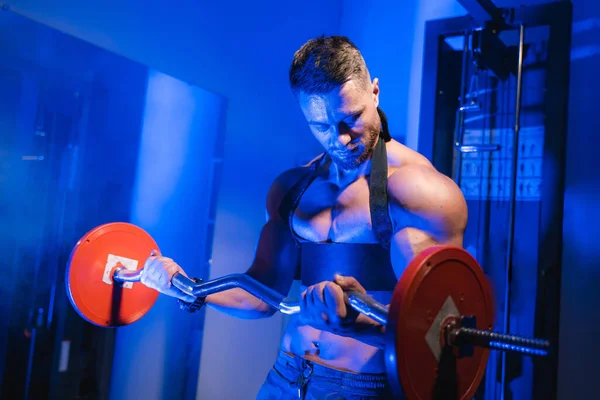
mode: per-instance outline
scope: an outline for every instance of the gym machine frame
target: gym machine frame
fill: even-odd
[[[426,22],[418,151],[430,159],[439,170],[452,178],[454,151],[460,158],[461,144],[450,132],[455,132],[458,114],[453,111],[460,108],[459,97],[465,96],[462,88],[457,88],[457,79],[441,79],[442,74],[461,75],[455,68],[461,64],[461,56],[444,41],[448,38],[464,36],[468,33],[476,31],[479,38],[494,50],[488,51],[481,47],[480,60],[497,75],[512,73],[520,77],[522,57],[516,70],[506,71],[497,55],[501,54],[502,46],[495,33],[521,26],[520,41],[523,42],[523,32],[530,28],[546,26],[548,30],[545,88],[545,107],[544,138],[541,197],[540,235],[537,253],[538,258],[536,308],[534,336],[547,338],[556,350],[541,361],[534,359],[533,382],[533,399],[555,399],[558,374],[557,350],[559,334],[560,288],[562,249],[562,223],[563,219],[565,159],[570,63],[572,16],[572,3],[565,1],[508,9],[497,8],[489,0],[458,0],[471,15]],[[517,87],[517,107],[514,139],[518,141],[520,87]],[[510,285],[512,251],[509,250],[506,285]],[[511,226],[514,221],[514,199],[511,206]],[[509,314],[507,301],[505,322]],[[510,295],[510,286],[505,292]]]

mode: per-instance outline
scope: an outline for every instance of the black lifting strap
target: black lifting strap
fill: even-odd
[[[389,216],[388,207],[387,182],[388,182],[388,167],[386,147],[384,138],[380,136],[378,142],[373,151],[370,179],[370,210],[373,228],[375,234],[379,242],[384,248],[389,249],[390,243],[393,232],[392,222]]]
[[[308,169],[307,173],[298,181],[294,184],[284,197],[278,211],[281,219],[287,223],[296,243],[296,244],[300,244],[293,230],[293,226],[292,222],[294,213],[299,203],[301,197],[315,179],[321,174],[327,171],[332,160],[324,153],[321,158],[314,162]]]

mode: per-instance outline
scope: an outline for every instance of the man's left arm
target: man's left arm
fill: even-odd
[[[428,166],[410,165],[398,169],[388,178],[388,194],[389,206],[394,232],[390,245],[391,261],[398,281],[406,267],[415,256],[430,247],[437,245],[449,245],[462,246],[463,236],[467,221],[467,205],[461,190],[451,179]],[[385,327],[361,313],[356,319],[354,337],[362,341],[384,349],[384,339]],[[351,278],[345,278],[342,282],[336,281],[345,291],[352,290],[364,291],[358,282]]]
[[[394,230],[390,252],[398,280],[406,266],[416,255],[430,247],[437,245],[447,245],[462,246],[464,232],[466,227],[468,216],[467,204],[461,190],[452,179],[440,173],[432,167],[417,165],[410,165],[397,170],[388,180],[388,193],[390,213]]]

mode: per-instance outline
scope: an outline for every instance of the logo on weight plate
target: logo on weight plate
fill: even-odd
[[[426,341],[433,354],[439,363],[441,353],[441,345],[440,341],[441,325],[446,318],[450,316],[460,316],[459,311],[454,302],[451,296],[448,296],[446,300],[434,319],[432,324],[425,336]]]
[[[107,261],[105,267],[103,278],[103,282],[108,284],[112,284],[112,280],[110,274],[114,267],[119,265],[129,270],[133,271],[137,270],[138,262],[137,260],[131,259],[124,257],[111,254],[108,254]],[[134,283],[130,282],[124,282],[122,287],[126,288],[131,289]]]

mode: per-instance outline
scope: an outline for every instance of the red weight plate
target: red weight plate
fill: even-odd
[[[471,357],[456,357],[455,352],[444,350],[441,343],[441,327],[445,318],[462,315],[475,315],[477,328],[490,330],[493,323],[494,304],[489,284],[478,262],[464,248],[437,246],[421,252],[406,268],[395,288],[389,310],[386,338],[386,359],[388,376],[393,389],[399,396],[402,392],[408,400],[446,398],[471,399],[476,391],[483,377],[489,355],[489,349],[475,348]]]
[[[117,266],[135,270],[141,269],[153,249],[159,250],[157,245],[149,234],[137,226],[126,223],[109,223],[95,228],[83,236],[74,247],[69,260],[66,273],[66,287],[69,299],[77,312],[88,322],[104,327],[116,327],[130,324],[138,320],[149,311],[160,293],[139,283],[117,284],[112,283],[112,274]]]

